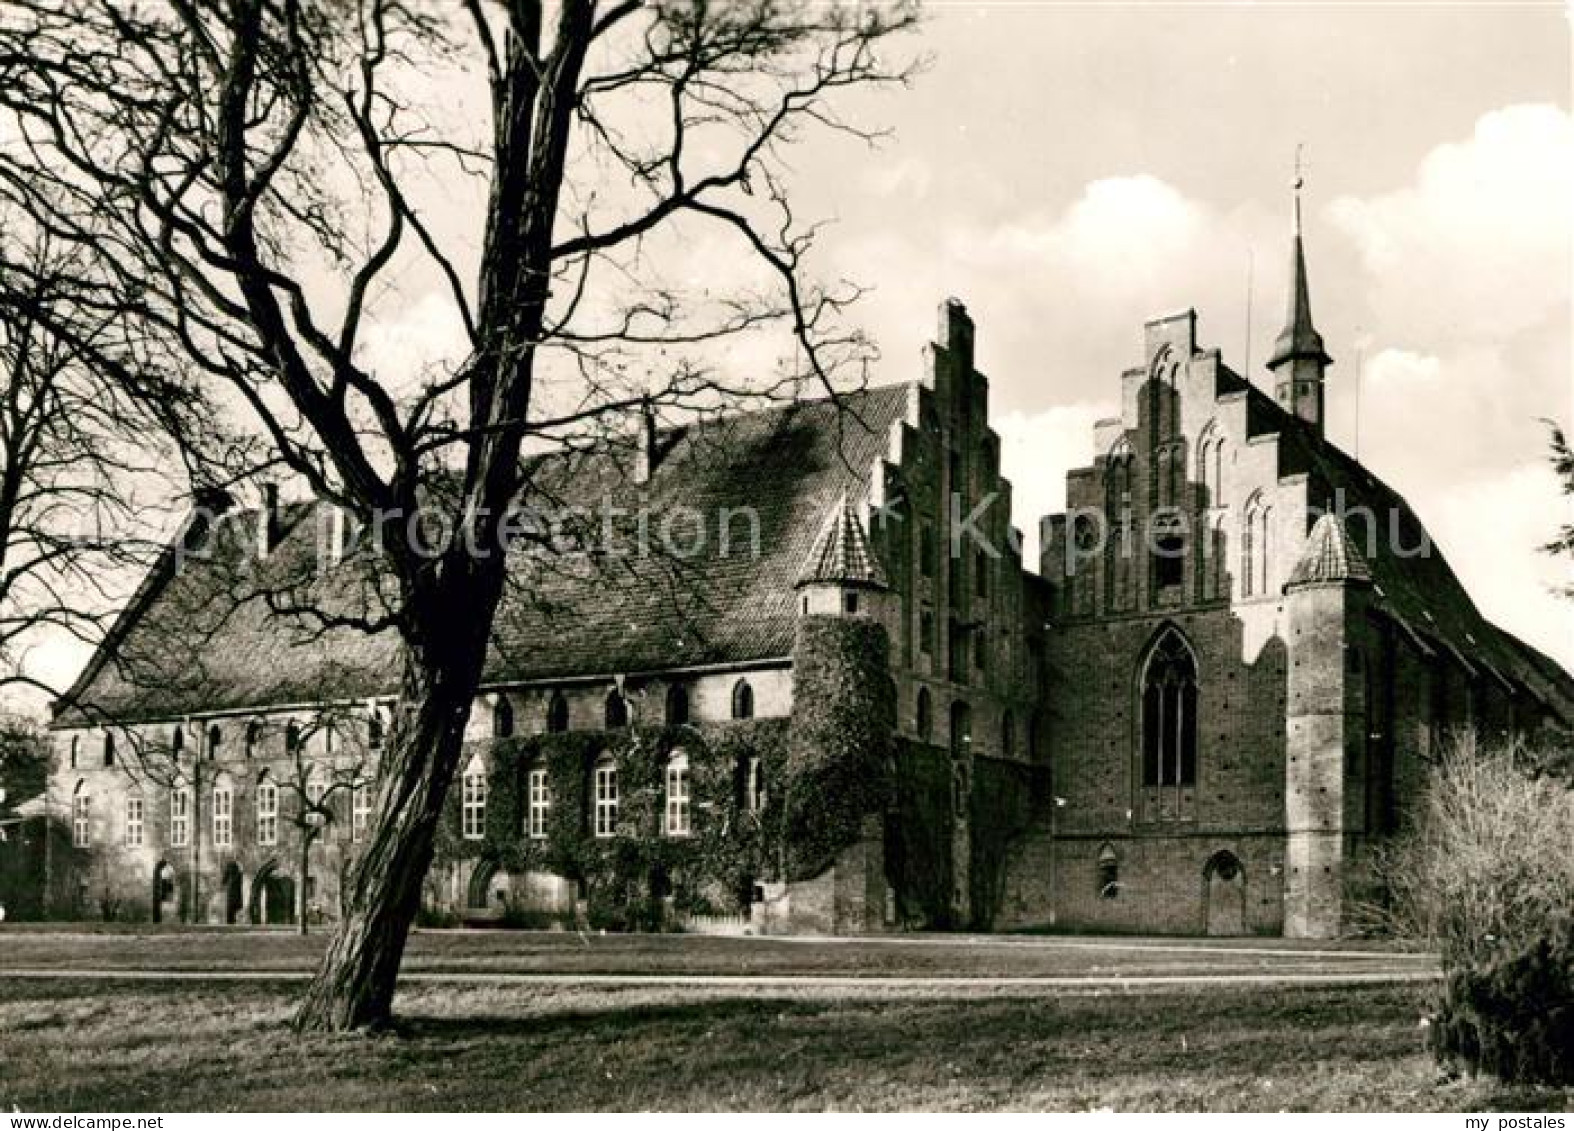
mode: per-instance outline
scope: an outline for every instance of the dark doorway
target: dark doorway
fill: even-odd
[[[1237,936],[1245,934],[1245,882],[1244,870],[1238,859],[1230,851],[1220,851],[1210,858],[1204,870],[1205,894],[1205,925],[1208,936]]]
[[[221,882],[224,894],[224,920],[226,924],[234,924],[238,922],[243,910],[243,876],[237,864],[231,860],[224,869],[221,878]]]

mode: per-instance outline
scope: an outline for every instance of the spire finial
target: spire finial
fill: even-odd
[[[1294,177],[1292,182],[1293,198],[1293,234],[1298,237],[1302,234],[1301,211],[1301,191],[1304,187],[1303,162],[1303,154],[1304,144],[1299,142],[1295,146],[1294,171]]]

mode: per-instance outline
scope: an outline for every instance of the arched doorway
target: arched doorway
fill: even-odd
[[[1236,856],[1227,850],[1221,850],[1209,859],[1204,870],[1204,914],[1206,934],[1210,936],[1236,936],[1245,934],[1245,896],[1246,884],[1244,869]]]
[[[495,858],[487,857],[478,861],[469,881],[466,900],[468,916],[482,918],[500,916],[507,910],[511,893],[511,883],[509,874],[500,868]]]
[[[177,878],[174,868],[166,861],[160,861],[155,867],[153,873],[151,906],[153,922],[180,921],[180,904]]]
[[[243,910],[243,879],[241,871],[235,861],[230,861],[224,868],[221,877],[221,883],[224,899],[224,920],[226,924],[234,924],[238,921]]]
[[[253,881],[248,913],[252,924],[264,925],[287,924],[293,920],[294,906],[294,884],[291,878],[278,872],[276,861],[270,861],[260,868]]]

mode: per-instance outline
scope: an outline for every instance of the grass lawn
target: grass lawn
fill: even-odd
[[[719,938],[667,935],[580,935],[570,932],[432,931],[413,934],[404,960],[405,971],[456,972],[695,974],[767,976],[990,977],[1040,977],[1267,974],[1415,973],[1436,969],[1430,956],[1386,952],[1377,948],[1299,944],[1280,939],[1103,939],[1025,936],[957,936],[929,935],[852,939]],[[0,974],[7,968],[308,971],[314,968],[326,939],[326,931],[305,939],[283,931],[127,928],[93,932],[55,928],[0,928]]]
[[[400,992],[396,1035],[295,1038],[284,1028],[296,987],[269,983],[121,983],[0,979],[0,1109],[115,1111],[206,1109],[854,1109],[1567,1110],[1567,1091],[1496,1091],[1483,1084],[1442,1083],[1419,1045],[1423,986],[1276,988],[1228,987],[1129,994],[992,991],[572,987],[417,985]]]

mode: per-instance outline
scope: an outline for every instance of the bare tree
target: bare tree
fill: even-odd
[[[56,696],[62,691],[26,669],[26,651],[52,634],[96,645],[125,591],[159,551],[159,502],[183,484],[169,466],[178,439],[203,419],[191,391],[181,388],[136,340],[136,329],[79,302],[78,256],[21,218],[0,209],[0,508],[0,691],[26,689]]]
[[[510,546],[548,540],[518,527],[520,507],[534,505],[531,451],[602,445],[641,412],[694,415],[752,398],[792,395],[805,380],[834,394],[868,357],[868,343],[841,318],[858,288],[812,282],[813,230],[793,215],[786,151],[809,128],[873,139],[838,115],[839,95],[905,80],[911,67],[886,61],[885,43],[916,20],[906,4],[596,0],[467,0],[442,8],[392,0],[174,0],[166,6],[119,0],[18,0],[0,14],[0,192],[79,255],[105,310],[172,345],[201,381],[246,410],[271,459],[370,532],[383,598],[350,609],[300,605],[324,625],[397,633],[402,668],[373,824],[338,931],[296,1017],[299,1027],[340,1029],[383,1024],[505,584]],[[427,357],[417,373],[378,372],[367,357],[376,328],[411,276],[430,280],[463,340],[455,358]],[[772,374],[723,374],[714,363],[745,340],[761,336],[797,359]],[[716,251],[703,265],[683,256],[700,240]],[[429,537],[404,536],[418,514]]]

